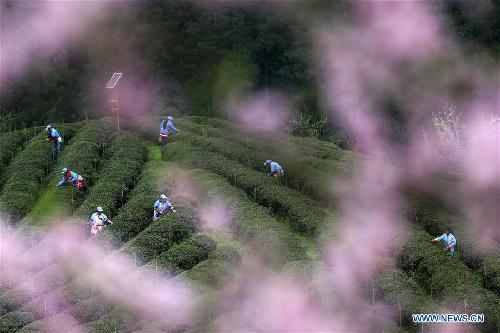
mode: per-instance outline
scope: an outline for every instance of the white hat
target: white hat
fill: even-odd
[[[46,130],[48,130],[53,127],[52,126],[51,124],[48,124],[46,128]]]
[[[98,213],[99,212],[103,212],[103,208],[99,206],[97,208]]]
[[[173,117],[172,116],[168,116],[167,119],[169,120],[173,120]]]
[[[167,196],[165,194],[161,194],[160,197],[162,199],[167,199]]]
[[[273,161],[269,160],[266,160],[264,164],[265,165],[269,164]]]
[[[62,171],[62,173],[65,173],[69,170],[67,168],[63,168]]]

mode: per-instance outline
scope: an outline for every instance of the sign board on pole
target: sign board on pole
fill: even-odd
[[[115,87],[119,80],[122,76],[122,73],[113,73],[112,77],[111,78],[108,83],[107,82],[106,88],[111,89]]]
[[[116,114],[117,123],[117,127],[118,133],[120,130],[120,121],[119,110],[118,95],[118,91],[117,93],[118,88],[114,89],[116,88],[118,82],[122,76],[122,73],[113,73],[112,77],[111,78],[108,82],[106,86],[106,88],[111,89],[111,92],[112,96],[110,101],[111,103],[111,112]]]

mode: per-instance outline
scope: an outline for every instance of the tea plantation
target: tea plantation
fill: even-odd
[[[328,272],[322,247],[327,240],[334,241],[339,220],[338,196],[331,189],[353,174],[364,157],[341,149],[331,143],[281,134],[272,136],[242,128],[224,120],[199,117],[183,117],[174,122],[181,132],[172,136],[165,147],[156,144],[159,119],[146,119],[117,133],[111,121],[106,119],[72,124],[55,124],[65,138],[63,152],[54,157],[52,145],[44,141],[43,127],[0,134],[0,209],[20,231],[11,231],[13,235],[30,237],[31,248],[23,256],[40,254],[32,265],[33,276],[26,280],[11,280],[2,275],[0,291],[0,332],[58,332],[60,322],[76,331],[101,332],[166,332],[167,323],[161,320],[146,321],[128,308],[109,299],[89,285],[85,278],[64,271],[56,257],[43,255],[50,245],[43,237],[45,230],[55,224],[87,220],[97,206],[101,206],[114,221],[95,237],[90,237],[88,225],[81,226],[84,241],[103,247],[103,256],[126,255],[133,259],[138,271],[174,280],[186,279],[205,300],[191,324],[176,326],[175,331],[205,332],[217,330],[218,319],[224,312],[210,310],[211,295],[234,276],[237,267],[257,250],[271,266],[300,281],[313,281],[314,267],[322,266]],[[409,222],[393,245],[391,254],[397,266],[380,271],[364,286],[367,305],[383,301],[395,315],[373,332],[429,332],[430,326],[412,323],[411,313],[440,313],[444,306],[456,313],[485,313],[486,323],[467,327],[470,332],[500,332],[500,251],[492,253],[483,248],[477,236],[464,231],[462,219],[432,200],[416,195],[409,200]],[[202,210],[221,201],[228,208],[231,222],[229,229],[223,231],[208,227],[203,222]],[[451,257],[429,242],[449,225],[453,226],[460,245],[458,254]],[[70,187],[55,187],[64,166],[76,171],[86,180],[87,190],[80,193]],[[151,222],[153,203],[161,192],[168,193],[176,206],[177,213],[164,215],[158,222]],[[279,161],[285,168],[287,176],[285,182],[268,176],[263,162],[268,159]],[[179,170],[181,175],[194,183],[194,193],[176,193]],[[74,216],[69,221],[60,221],[59,216]]]

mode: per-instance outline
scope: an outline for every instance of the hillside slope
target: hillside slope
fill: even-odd
[[[26,230],[46,230],[55,224],[86,220],[98,204],[113,217],[114,223],[94,238],[88,238],[88,226],[82,226],[82,239],[89,244],[97,244],[105,250],[105,257],[125,255],[133,259],[138,270],[145,274],[159,274],[173,281],[182,277],[192,281],[192,287],[210,304],[211,297],[237,274],[237,268],[259,253],[269,266],[298,281],[313,294],[315,285],[303,282],[314,278],[318,268],[328,272],[323,253],[323,241],[334,235],[341,221],[337,198],[332,188],[354,174],[364,157],[341,149],[330,143],[280,134],[273,135],[247,130],[223,120],[198,117],[185,117],[175,121],[180,133],[172,136],[166,148],[155,145],[158,119],[143,119],[139,124],[117,134],[108,121],[96,121],[86,126],[67,125],[68,139],[61,156],[50,163],[39,163],[52,158],[50,146],[41,144],[42,133],[30,140],[20,140],[12,150],[0,149],[6,157],[0,159],[7,171],[0,173],[4,183],[0,197],[0,207]],[[405,231],[415,241],[395,244],[392,256],[398,267],[379,272],[368,284],[367,303],[382,301],[395,311],[391,321],[378,320],[379,329],[385,331],[422,330],[411,322],[411,313],[434,312],[452,299],[455,304],[466,304],[466,310],[457,305],[456,310],[471,313],[485,313],[488,322],[477,329],[488,333],[499,326],[500,320],[500,263],[498,253],[483,253],[479,244],[475,255],[449,257],[437,248],[429,246],[430,234],[440,230],[447,221],[436,207],[415,204],[420,218]],[[159,318],[147,322],[131,309],[93,289],[84,278],[68,272],[59,256],[46,254],[51,251],[51,241],[38,236],[30,239],[30,247],[21,257],[32,262],[30,281],[16,280],[2,274],[0,293],[0,332],[51,332],[64,324],[66,329],[102,332],[163,331],[171,324]],[[206,304],[193,322],[175,329],[202,331],[216,328],[220,318],[226,316],[227,309],[207,309]],[[73,168],[84,176],[89,186],[85,193],[75,193],[72,188],[54,188],[62,166]],[[152,206],[158,194],[167,192],[177,207],[177,213],[165,216],[156,223],[151,223]],[[284,181],[266,176],[263,162],[267,159],[278,160],[285,168],[288,178]],[[226,218],[226,228],[221,230],[213,227]],[[27,178],[18,174],[21,167],[28,176],[28,183],[18,182]],[[216,218],[211,220],[209,210],[214,208]],[[444,264],[450,268],[446,273],[439,270]],[[7,133],[0,137],[0,142],[11,135]],[[30,156],[38,156],[31,163]]]

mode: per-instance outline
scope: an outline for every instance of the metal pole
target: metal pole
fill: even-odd
[[[118,133],[120,130],[120,121],[119,110],[118,93],[118,87],[116,87],[112,90],[115,90],[116,88],[115,97],[116,108],[117,122],[117,127]]]

